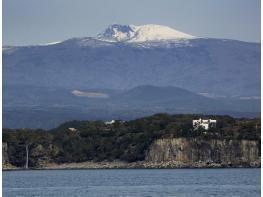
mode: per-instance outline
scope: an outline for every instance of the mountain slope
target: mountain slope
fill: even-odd
[[[33,85],[49,87],[85,88],[129,89],[141,85],[168,86],[175,86],[190,90],[194,92],[228,96],[260,96],[260,44],[243,42],[230,40],[206,39],[195,39],[174,41],[134,43],[112,42],[107,42],[91,38],[84,38],[80,39],[72,39],[58,44],[46,46],[16,47],[12,47],[4,50],[3,55],[3,84]]]

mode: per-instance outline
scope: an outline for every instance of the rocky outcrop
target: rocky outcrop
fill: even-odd
[[[32,159],[30,168],[39,169],[101,169],[124,168],[211,168],[234,167],[260,167],[259,141],[247,140],[223,140],[213,139],[207,140],[199,138],[169,138],[165,139],[158,139],[151,144],[146,154],[145,160],[134,162],[126,162],[118,160],[114,161],[105,161],[99,162],[93,161],[89,161],[74,163],[55,163],[51,156],[57,156],[59,152],[58,148],[52,145],[46,146],[39,144],[30,148],[30,159]],[[3,143],[2,153],[3,155],[3,170],[23,169],[10,164],[10,160],[8,156],[8,148],[7,143]]]
[[[180,164],[181,166],[198,167],[200,164],[200,167],[209,166],[213,167],[230,166],[252,166],[254,167],[260,165],[258,141],[246,140],[224,140],[212,139],[208,140],[193,138],[173,138],[171,139],[159,139],[153,142],[148,151],[146,155],[146,162],[171,164],[172,166]]]
[[[30,148],[30,162],[31,166],[36,166],[40,167],[44,166],[53,161],[52,157],[54,157],[58,154],[59,150],[57,147],[51,144],[46,146],[40,145],[42,144],[38,144],[33,147]]]
[[[6,142],[2,142],[2,164],[4,165],[9,163],[8,151],[7,153],[8,150],[8,147]]]
[[[8,144],[6,142],[2,142],[2,169],[15,169],[16,167],[11,164],[10,163],[9,157],[8,154]]]

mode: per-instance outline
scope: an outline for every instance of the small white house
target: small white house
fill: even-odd
[[[72,132],[76,132],[78,130],[74,128],[68,128],[68,130]]]
[[[107,125],[110,125],[115,123],[117,121],[114,120],[112,120],[110,121],[103,122]]]
[[[216,127],[216,120],[210,119],[201,119],[201,118],[197,120],[193,120],[193,128],[195,129],[199,129],[197,128],[202,127],[206,130],[210,129],[208,128]]]

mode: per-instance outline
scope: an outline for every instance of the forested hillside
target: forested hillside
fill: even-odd
[[[52,130],[30,129],[3,129],[3,142],[6,142],[8,147],[8,159],[10,163],[16,166],[24,166],[26,158],[26,145],[29,149],[29,167],[37,166],[44,162],[54,162],[58,163],[90,161],[109,161],[118,160],[131,162],[144,160],[148,149],[154,140],[162,138],[193,138],[203,140],[217,139],[222,140],[239,140],[243,139],[247,140],[260,141],[260,119],[235,119],[229,116],[181,115],[157,114],[152,116],[126,122],[122,121],[117,121],[112,124],[106,124],[101,121],[73,121],[67,122]],[[212,118],[217,120],[217,127],[206,130],[201,128],[194,130],[192,126],[192,120],[200,117],[205,118]]]

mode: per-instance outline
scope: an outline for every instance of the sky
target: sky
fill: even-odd
[[[3,0],[3,45],[28,45],[41,44],[59,41],[75,37],[95,36],[106,28],[109,24],[132,24],[136,25],[151,24],[156,24],[169,26],[177,30],[199,37],[224,38],[253,42],[260,42],[260,0],[159,0],[57,0]]]

